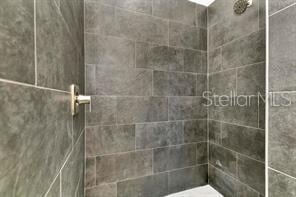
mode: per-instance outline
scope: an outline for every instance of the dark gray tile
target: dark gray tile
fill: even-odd
[[[87,158],[86,157],[85,164],[85,186],[86,188],[95,186],[96,184],[96,179],[95,175],[96,173],[96,169],[95,165],[96,159],[94,158],[89,158],[91,157]]]
[[[217,144],[221,144],[221,123],[217,121],[211,120],[209,120],[209,127],[208,125],[209,129],[209,138],[210,142],[216,143]]]
[[[185,143],[204,142],[207,140],[207,120],[194,120],[192,121],[184,121],[184,141]]]
[[[37,61],[38,79],[37,84],[41,86],[69,91],[70,84],[80,84],[82,89],[84,86],[81,81],[81,67],[84,68],[83,63],[84,65],[83,55],[81,47],[76,44],[61,14],[54,1],[48,0],[36,1],[36,21],[37,57]]]
[[[201,73],[206,74],[207,72],[207,53],[202,51],[191,50],[189,49],[185,49],[184,52],[184,71],[187,72]]]
[[[253,33],[228,44],[222,47],[222,55],[223,69],[233,68],[237,67],[256,63],[265,61],[265,30],[261,30]]]
[[[284,197],[288,197],[295,196],[296,194],[296,183],[295,179],[293,179],[284,175],[279,173],[272,170],[270,170],[268,171],[269,177],[269,189],[268,187],[269,193],[269,197],[277,197],[279,196]]]
[[[164,196],[168,194],[168,174],[166,173],[162,173],[156,175],[148,176],[130,180],[125,181],[121,182],[118,183],[118,197],[129,197],[133,196],[134,197],[152,197],[150,196],[156,197],[160,197]]]
[[[85,94],[88,95],[96,95],[96,65],[85,65],[85,74],[86,78],[85,83]]]
[[[257,191],[264,195],[265,191],[265,167],[264,163],[258,162],[254,160],[252,160],[248,158],[239,156],[238,161],[238,178],[241,182],[245,183]]]
[[[99,186],[93,187],[85,190],[85,196],[88,197],[117,197],[117,187],[116,183],[112,184],[106,184]]]
[[[196,94],[196,90],[197,78],[195,74],[187,73],[164,72],[162,71],[154,71],[153,74],[153,95],[156,96],[195,96]]]
[[[170,147],[161,148],[155,149],[153,151],[153,168],[155,173],[160,172],[168,171],[171,170],[181,168],[192,166],[196,164],[196,145],[194,144],[191,144],[187,145],[181,145]]]
[[[236,70],[227,70],[229,71],[225,71],[209,75],[209,88],[212,93],[219,96],[226,95],[230,95],[236,92]]]
[[[264,28],[267,29],[266,22],[266,0],[259,0],[259,26],[260,28]]]
[[[0,3],[1,10],[0,15],[0,24],[1,28],[0,33],[0,57],[1,61],[0,66],[0,78],[22,82],[27,83],[34,84],[35,80],[34,49],[34,0],[16,0],[12,1],[8,0],[2,0]]]
[[[170,22],[169,27],[170,25],[169,36],[169,44],[172,46],[182,47],[186,48],[202,50],[207,50],[207,33],[206,29],[190,26],[178,23]]]
[[[289,7],[287,6],[294,4],[292,3],[296,3],[296,1],[294,0],[276,1],[278,0],[269,0],[269,15],[273,14],[278,11],[285,8],[285,7]]]
[[[102,185],[108,183],[116,182],[125,179],[130,178],[128,179],[152,174],[152,150],[142,151],[119,154],[108,155],[99,157],[96,158],[96,181],[97,185]]]
[[[92,96],[91,109],[91,111],[87,110],[86,111],[86,123],[88,126],[99,125],[108,125],[116,123],[116,110],[117,102],[115,97],[108,97]]]
[[[60,197],[60,175],[59,175],[54,182],[47,194],[46,197]]]
[[[197,85],[196,90],[196,96],[202,96],[205,94],[203,93],[207,91],[207,75],[205,74],[197,74],[197,82],[196,87]]]
[[[79,137],[85,129],[85,106],[80,106],[79,111],[80,109],[80,113],[76,114],[78,115],[73,116],[73,129],[72,133],[73,139],[73,143],[76,143]]]
[[[99,66],[104,66],[110,68],[110,67],[117,68],[134,68],[135,64],[134,56],[135,52],[135,46],[134,42],[127,40],[119,38],[110,37],[102,36],[94,34],[85,33],[85,53],[86,55],[85,60],[86,64],[95,64]]]
[[[91,127],[87,128],[86,135],[86,139],[87,143],[86,148],[86,152],[87,156],[95,156],[115,153],[122,152],[126,152],[130,151],[135,150],[135,125],[114,125],[112,126],[107,126]]]
[[[196,119],[204,119],[207,117],[207,113],[206,106],[204,106],[205,102],[204,98],[198,97],[170,97],[169,100],[169,120],[177,120]]]
[[[266,114],[265,110],[266,106],[265,106],[266,104],[265,97],[260,97],[259,102],[259,128],[264,129],[265,129],[265,120]]]
[[[140,96],[150,96],[152,93],[152,71],[144,69],[128,69],[130,70],[124,69],[113,69],[106,67],[102,67],[98,66],[96,69],[96,91],[97,95],[107,95]]]
[[[77,186],[84,188],[84,185],[79,185],[79,181],[80,179],[84,180],[84,167],[85,169],[84,162],[85,157],[84,152],[85,142],[84,135],[82,134],[73,148],[73,150],[66,164],[63,168],[61,172],[61,196],[76,196]]]
[[[153,15],[156,16],[175,21],[177,21],[181,23],[190,25],[195,26],[196,24],[196,15],[195,4],[191,2],[187,1],[171,0],[153,0]]]
[[[278,93],[280,94],[275,94],[269,110],[269,166],[275,169],[279,170],[292,176],[296,176],[296,171],[295,167],[296,159],[293,155],[295,155],[296,150],[295,121],[294,121],[296,106],[295,104],[296,100],[296,96],[294,93],[288,94],[282,94]],[[276,106],[278,105],[287,105],[285,106]]]
[[[197,143],[196,158],[196,163],[199,164],[204,164],[208,163],[208,144],[207,142],[203,142],[201,143]]]
[[[188,189],[195,188],[195,187],[207,185],[208,171],[208,165],[200,165],[202,166],[197,166],[183,169],[169,172],[169,181],[168,179],[169,185],[169,193],[173,193],[182,191]]]
[[[222,124],[222,145],[228,148],[237,152],[248,156],[258,160],[263,161],[265,160],[265,134],[264,130],[256,129],[245,127],[228,124]]]
[[[135,123],[152,122],[167,121],[168,119],[168,102],[166,98],[162,97],[120,97],[116,100],[118,100],[117,105],[117,122],[121,124],[124,123]]]
[[[296,89],[295,79],[296,73],[295,67],[296,63],[296,55],[295,57],[296,48],[294,44],[296,40],[296,26],[294,22],[293,22],[296,16],[296,6],[293,6],[271,17],[270,18],[270,28],[269,32],[270,36],[270,66],[269,71],[270,91],[295,91]]]
[[[246,185],[238,182],[237,187],[237,197],[260,197],[260,194],[258,192]]]
[[[209,73],[216,72],[218,72],[222,70],[222,47],[220,47],[218,48],[213,50],[209,52]]]
[[[264,96],[265,88],[265,61],[264,63],[260,63],[238,69],[237,74],[237,94],[240,95],[258,95],[259,93]]]
[[[220,23],[227,18],[230,18],[235,16],[233,10],[233,3],[232,1],[224,0],[217,0],[219,1],[214,1],[208,8],[208,20],[209,26],[213,26],[215,24]]]
[[[206,7],[202,5],[196,4],[196,14],[197,20],[196,22],[198,27],[207,28],[208,21],[207,18],[208,11],[208,7]]]
[[[58,173],[71,149],[72,139],[72,119],[70,107],[70,98],[69,94],[40,89],[31,87],[9,84],[0,82],[0,99],[3,103],[0,107],[1,114],[0,115],[1,139],[0,146],[1,161],[0,172],[0,196],[22,196],[26,197],[33,196],[43,196],[53,181],[53,179]]]
[[[209,171],[209,184],[226,197],[236,197],[237,195],[237,182],[235,179],[219,170],[214,167],[210,166]]]
[[[152,12],[152,0],[99,0],[100,2],[105,4],[114,6],[126,9],[133,11],[140,12],[148,14],[151,14]]]
[[[210,164],[221,170],[229,175],[233,176],[231,177],[236,177],[236,172],[237,162],[236,153],[226,149],[224,147],[215,145],[214,144],[210,144],[209,156],[209,160]]]
[[[183,143],[183,123],[181,122],[166,122],[162,123],[157,123],[137,124],[136,127],[136,148],[139,149],[154,148],[167,146],[180,144]]]

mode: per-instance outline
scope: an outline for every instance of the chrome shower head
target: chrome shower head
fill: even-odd
[[[252,0],[237,0],[234,4],[234,10],[235,14],[240,15],[246,11],[248,7],[250,7],[252,4]]]

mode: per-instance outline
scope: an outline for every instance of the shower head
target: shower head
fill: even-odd
[[[235,14],[240,15],[246,11],[248,7],[250,7],[252,4],[252,0],[237,0],[234,4],[234,10]]]

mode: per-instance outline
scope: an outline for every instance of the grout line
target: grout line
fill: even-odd
[[[255,127],[243,125],[238,124],[234,123],[231,123],[219,120],[211,119],[208,120],[213,121],[219,122],[225,124],[233,125],[236,126],[248,128],[258,130],[265,131],[265,129]]]
[[[62,197],[62,172],[61,172],[59,177],[60,187],[60,192],[59,190],[60,194],[60,197]]]
[[[281,171],[275,169],[269,166],[268,169],[269,169],[278,173],[285,176],[290,178],[296,181],[296,177],[294,177],[288,174]]]
[[[294,6],[295,4],[296,6],[296,2],[294,3],[293,3],[290,5],[275,12],[270,15],[269,16],[270,17],[271,17],[287,9],[289,9],[289,8]],[[267,16],[268,18],[268,14]],[[268,9],[267,8],[267,10],[268,10]],[[268,25],[268,27],[269,27],[269,26]]]
[[[34,61],[35,65],[34,64],[35,68],[35,86],[39,85],[38,84],[38,80],[37,65],[37,13],[36,0],[34,0],[34,59],[35,63]]]

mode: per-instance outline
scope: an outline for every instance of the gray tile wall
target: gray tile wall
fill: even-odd
[[[232,102],[238,99],[237,95],[256,95],[250,101],[250,105],[246,107],[236,105],[232,106],[210,106],[208,115],[209,135],[209,180],[210,184],[227,197],[230,196],[239,197],[243,196],[254,197],[264,196],[265,192],[265,172],[264,168],[265,154],[265,135],[264,124],[265,110],[263,101],[258,100],[257,93],[265,94],[265,34],[264,15],[265,9],[264,4],[265,0],[253,0],[254,5],[241,15],[235,15],[233,11],[233,1],[225,0],[216,0],[208,9],[208,35],[209,39],[208,54],[208,89],[217,95],[228,95],[232,96]],[[236,95],[231,94],[231,91],[236,93]]]
[[[269,161],[268,165],[269,169],[269,187],[268,189],[270,197],[283,196],[283,197],[294,196],[296,195],[296,175],[295,166],[296,162],[295,158],[296,148],[295,144],[296,138],[294,114],[295,108],[295,70],[294,66],[296,65],[295,53],[296,49],[295,44],[296,39],[295,35],[296,31],[296,24],[294,19],[296,10],[296,1],[291,0],[289,1],[269,1],[270,13],[269,19],[270,23],[270,28],[269,32],[270,40],[270,51],[269,80],[270,88],[269,86],[270,97],[274,99],[271,104],[286,103],[285,97],[291,101],[291,105],[287,106],[269,106],[269,150],[268,148]]]
[[[1,60],[0,67],[0,133],[1,137],[0,144],[0,196],[33,197],[45,196],[50,197],[84,197],[84,185],[83,181],[84,167],[84,112],[73,119],[70,110],[70,97],[69,86],[73,83],[79,84],[83,91],[84,86],[83,23],[83,0],[61,0],[57,1],[47,0],[38,1],[30,0],[1,0],[0,5],[0,56]]]
[[[86,0],[85,5],[86,10],[85,19],[86,93],[92,95],[92,101],[91,111],[87,109],[86,149],[86,174],[85,179],[86,197],[106,196],[111,197],[156,197],[207,184],[208,171],[207,148],[207,109],[202,104],[206,102],[201,96],[206,87],[207,71],[207,8],[184,0]]]

